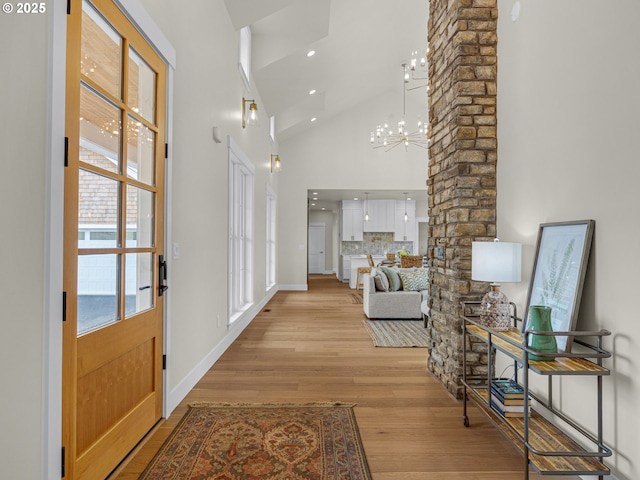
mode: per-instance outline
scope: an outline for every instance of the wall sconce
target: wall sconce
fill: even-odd
[[[246,128],[246,125],[253,126],[258,126],[258,109],[257,105],[254,100],[249,100],[242,97],[242,128]],[[246,103],[250,102],[249,108],[249,112],[248,117],[246,111]]]
[[[271,154],[270,157],[270,172],[273,173],[273,171],[279,172],[281,168],[280,159],[280,158],[278,154]]]

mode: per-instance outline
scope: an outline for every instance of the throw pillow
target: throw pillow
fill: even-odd
[[[389,282],[389,291],[398,291],[402,289],[402,283],[397,270],[387,267],[382,266],[381,269],[387,277]]]
[[[381,271],[376,271],[376,273],[373,278],[374,278],[375,287],[377,291],[389,292],[389,282],[387,277],[385,273]]]
[[[409,272],[399,272],[403,290],[408,291],[417,291],[426,290],[428,287],[428,271],[425,269],[419,269]]]

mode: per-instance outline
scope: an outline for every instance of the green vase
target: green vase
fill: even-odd
[[[552,307],[544,306],[536,306],[529,307],[529,315],[527,323],[527,329],[535,331],[546,332],[552,331],[551,316]],[[528,346],[537,352],[546,354],[557,353],[557,345],[555,336],[536,335],[530,333],[528,337]],[[550,356],[539,356],[529,353],[529,360],[538,361],[552,361],[555,357]]]

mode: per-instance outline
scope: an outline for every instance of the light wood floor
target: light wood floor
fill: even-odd
[[[308,292],[279,292],[190,393],[168,419],[162,422],[142,445],[111,478],[123,480],[136,479],[183,415],[189,403],[199,401],[247,402],[253,403],[335,401],[356,403],[355,413],[373,480],[522,480],[523,459],[514,446],[472,406],[469,412],[471,427],[465,428],[462,421],[462,404],[451,397],[437,380],[426,370],[427,348],[376,348],[362,325],[362,305],[354,303],[351,295],[355,292],[332,276],[311,276]],[[531,479],[544,478],[532,473]]]

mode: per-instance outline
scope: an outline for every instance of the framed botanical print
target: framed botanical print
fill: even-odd
[[[551,307],[551,319],[553,331],[564,332],[575,330],[589,255],[595,224],[594,220],[540,224],[538,234],[532,276],[527,295],[527,304],[522,325],[522,332],[526,330],[529,311],[531,305],[541,305]],[[571,348],[572,336],[556,336],[558,352],[569,352]]]

